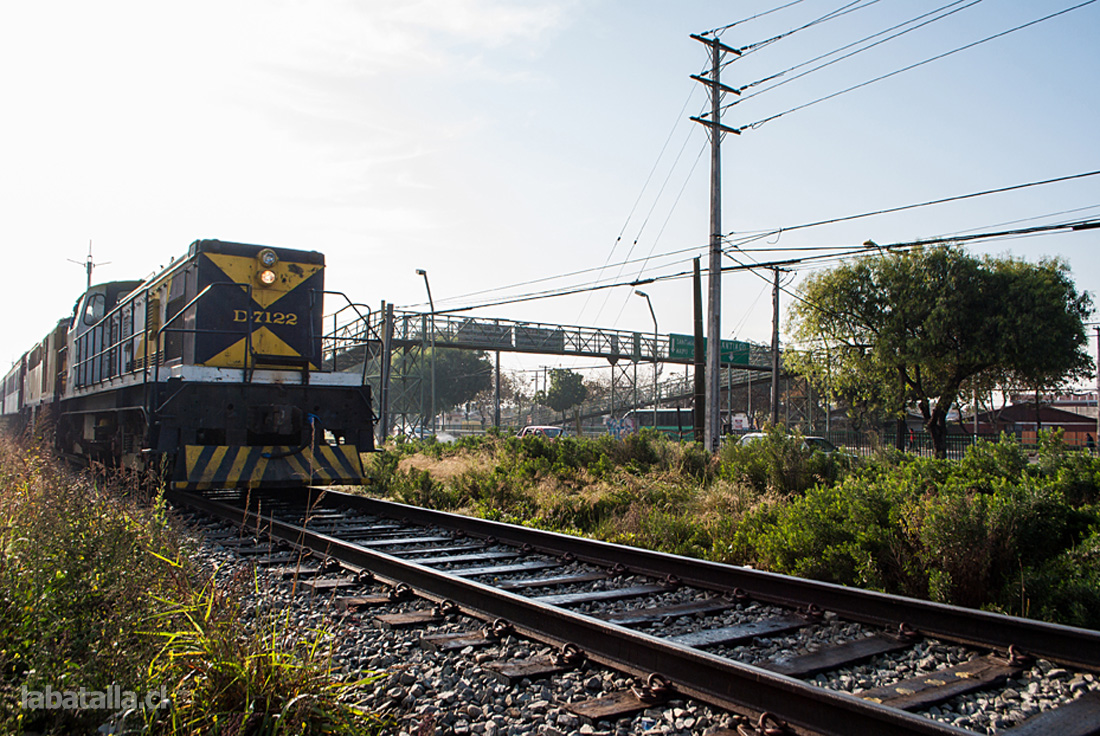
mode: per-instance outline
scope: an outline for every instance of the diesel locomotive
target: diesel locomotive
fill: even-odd
[[[350,347],[323,333],[325,294],[345,299],[342,309],[362,313],[343,296],[324,290],[324,258],[321,253],[201,239],[191,244],[186,255],[144,281],[118,281],[91,286],[76,302],[73,312],[20,358],[4,378],[2,414],[10,425],[25,426],[48,421],[61,454],[84,460],[166,474],[175,489],[291,487],[307,484],[358,484],[364,482],[360,453],[374,450],[372,397],[363,372],[336,372],[334,357]]]

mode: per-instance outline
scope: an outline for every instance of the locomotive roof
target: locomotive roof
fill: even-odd
[[[189,246],[188,257],[192,257],[198,253],[213,253],[242,256],[254,256],[261,250],[267,249],[275,252],[280,260],[324,265],[324,257],[322,253],[315,251],[298,250],[254,244],[247,244],[209,239],[195,241]]]

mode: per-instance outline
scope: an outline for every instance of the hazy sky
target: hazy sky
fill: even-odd
[[[708,66],[706,48],[689,37],[785,5],[789,0],[702,1],[610,0],[226,0],[181,2],[6,2],[0,18],[0,209],[8,278],[0,293],[5,367],[69,311],[84,285],[83,259],[92,240],[99,281],[144,277],[201,237],[318,250],[328,258],[328,286],[365,303],[427,308],[418,268],[427,269],[438,308],[484,303],[543,289],[645,278],[682,271],[707,248],[709,161],[705,130],[688,119],[706,106],[706,91],[689,77]],[[739,88],[938,9],[957,12],[873,49],[770,89],[828,58],[751,87],[722,117],[732,128],[768,121],[723,140],[723,230],[752,233],[1100,169],[1100,2],[796,111],[799,106],[1078,4],[1081,0],[975,0],[915,3],[892,0],[805,0],[721,32],[723,44],[753,50],[722,70],[722,82]],[[1021,191],[786,233],[743,246],[749,249],[891,243],[941,235],[1091,218],[1100,214],[1100,175]],[[645,301],[623,288],[481,309],[472,315],[648,331],[653,325]],[[1100,285],[1100,231],[992,242],[975,251],[1068,259],[1080,289],[1096,294]],[[767,282],[751,272],[723,277],[722,337],[769,341],[771,306]],[[662,333],[691,331],[690,280],[648,284]],[[851,11],[765,45],[753,46],[842,9]],[[737,256],[743,263],[791,255],[770,249]],[[593,365],[545,358],[547,365]],[[792,289],[807,270],[785,277]]]

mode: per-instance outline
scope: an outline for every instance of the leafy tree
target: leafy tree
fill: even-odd
[[[484,352],[449,348],[439,348],[436,355],[435,376],[437,410],[447,411],[473,400],[478,393],[489,389],[492,385],[494,369],[489,358]],[[422,368],[422,379],[427,386],[431,380],[431,350],[425,352]]]
[[[957,247],[919,248],[902,253],[871,256],[812,275],[802,285],[800,298],[791,309],[790,331],[794,339],[811,350],[792,358],[789,365],[824,389],[848,394],[849,398],[865,405],[880,406],[899,418],[913,402],[919,408],[938,456],[946,456],[946,416],[964,388],[987,384],[991,377],[1009,376],[1033,386],[1045,386],[1091,374],[1091,360],[1086,351],[1084,322],[1093,311],[1089,294],[1078,293],[1064,261],[1046,258],[1036,265],[1012,258],[974,258]],[[820,362],[827,353],[827,366]]]
[[[588,390],[584,384],[582,375],[566,369],[552,369],[549,374],[550,380],[549,390],[537,392],[534,398],[535,402],[561,413],[564,422],[566,412],[570,409],[581,404],[587,396]]]

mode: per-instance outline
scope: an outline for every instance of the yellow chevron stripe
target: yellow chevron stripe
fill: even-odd
[[[335,470],[323,455],[323,451],[319,454],[311,451],[310,456],[313,467],[313,475],[312,479],[327,482],[331,482],[334,476],[339,474],[333,472]]]
[[[259,448],[260,456],[249,479],[248,487],[253,488],[257,488],[262,486],[263,478],[270,459],[263,457],[263,452],[270,452],[270,448]]]
[[[332,447],[326,444],[320,446],[320,453],[327,466],[332,469],[332,473],[329,478],[339,477],[343,474],[341,464]]]
[[[291,467],[296,476],[304,482],[308,482],[310,479],[309,471],[300,461],[297,454],[291,455],[284,459]]]
[[[205,484],[212,484],[215,480],[217,476],[217,472],[229,448],[225,446],[218,446],[215,450],[209,462],[202,471],[202,475],[199,482]]]
[[[222,488],[259,488],[268,484],[277,485],[317,483],[363,483],[361,462],[356,445],[331,446],[323,444],[316,448],[306,448],[293,454],[275,459],[263,458],[264,454],[278,454],[291,450],[286,446],[186,446],[180,456],[186,476],[183,480],[173,481],[173,487],[182,490],[208,490]]]
[[[227,482],[233,485],[239,485],[244,467],[254,452],[254,448],[240,447],[235,447],[235,457],[227,475]],[[250,482],[252,479],[245,479]]]

